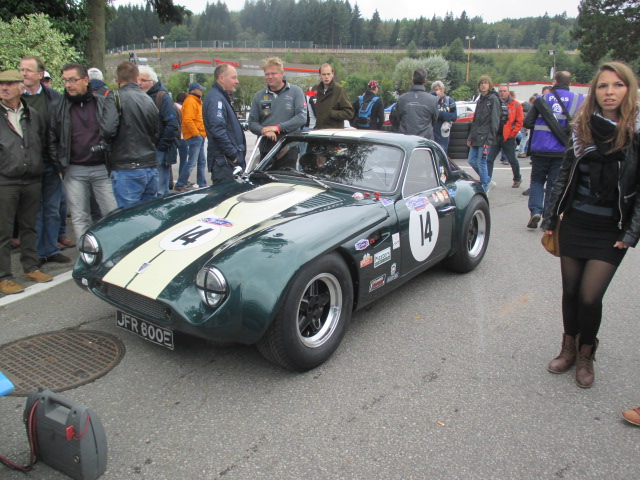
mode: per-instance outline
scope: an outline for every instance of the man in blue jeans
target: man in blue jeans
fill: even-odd
[[[533,135],[530,149],[532,166],[529,199],[530,218],[527,227],[533,229],[537,228],[543,213],[546,208],[563,159],[569,133],[568,125],[583,101],[584,95],[571,92],[569,86],[571,75],[569,71],[558,71],[554,76],[554,84],[551,91],[537,98],[527,114],[524,124],[526,128],[533,129],[531,133]]]
[[[115,109],[118,113],[117,120],[105,126],[105,139],[111,139],[111,158],[110,162],[113,190],[118,206],[126,208],[156,197],[158,189],[158,172],[156,166],[156,148],[155,144],[159,122],[159,113],[152,99],[140,87],[137,82],[139,71],[137,66],[129,62],[123,62],[116,68],[116,77],[119,88],[109,93],[106,99],[105,109]]]

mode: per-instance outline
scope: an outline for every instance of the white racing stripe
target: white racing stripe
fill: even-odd
[[[317,188],[295,185],[275,183],[260,187],[252,192],[275,187],[294,187],[293,191],[273,198],[256,202],[238,202],[239,195],[229,199],[212,209],[198,214],[182,222],[159,234],[131,252],[111,269],[104,277],[104,281],[155,299],[177,274],[200,257],[234,236],[323,191]],[[205,218],[222,219],[230,222],[232,226],[219,225],[203,222]]]

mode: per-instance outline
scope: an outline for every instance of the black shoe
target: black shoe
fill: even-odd
[[[529,221],[527,227],[531,229],[536,229],[541,219],[541,215],[539,214],[532,214]]]
[[[527,189],[522,192],[522,195],[529,196],[530,192],[530,188]]]
[[[50,256],[46,257],[46,261],[48,262],[61,263],[71,263],[71,258],[70,258],[66,256],[61,253],[57,253],[57,254]]]

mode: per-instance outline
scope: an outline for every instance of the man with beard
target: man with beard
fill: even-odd
[[[115,124],[117,120],[117,112],[113,103],[106,104],[105,97],[94,95],[86,68],[78,63],[71,63],[63,66],[62,73],[65,90],[63,98],[52,111],[49,136],[50,140],[50,155],[62,173],[74,230],[78,239],[92,224],[89,193],[93,192],[103,217],[117,207],[112,185],[106,165],[108,151],[104,137],[105,123]]]

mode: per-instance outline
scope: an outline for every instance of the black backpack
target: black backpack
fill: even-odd
[[[369,128],[371,125],[371,120],[372,110],[375,103],[379,97],[375,96],[365,105],[364,96],[359,96],[359,107],[358,114],[356,120],[356,128]]]

